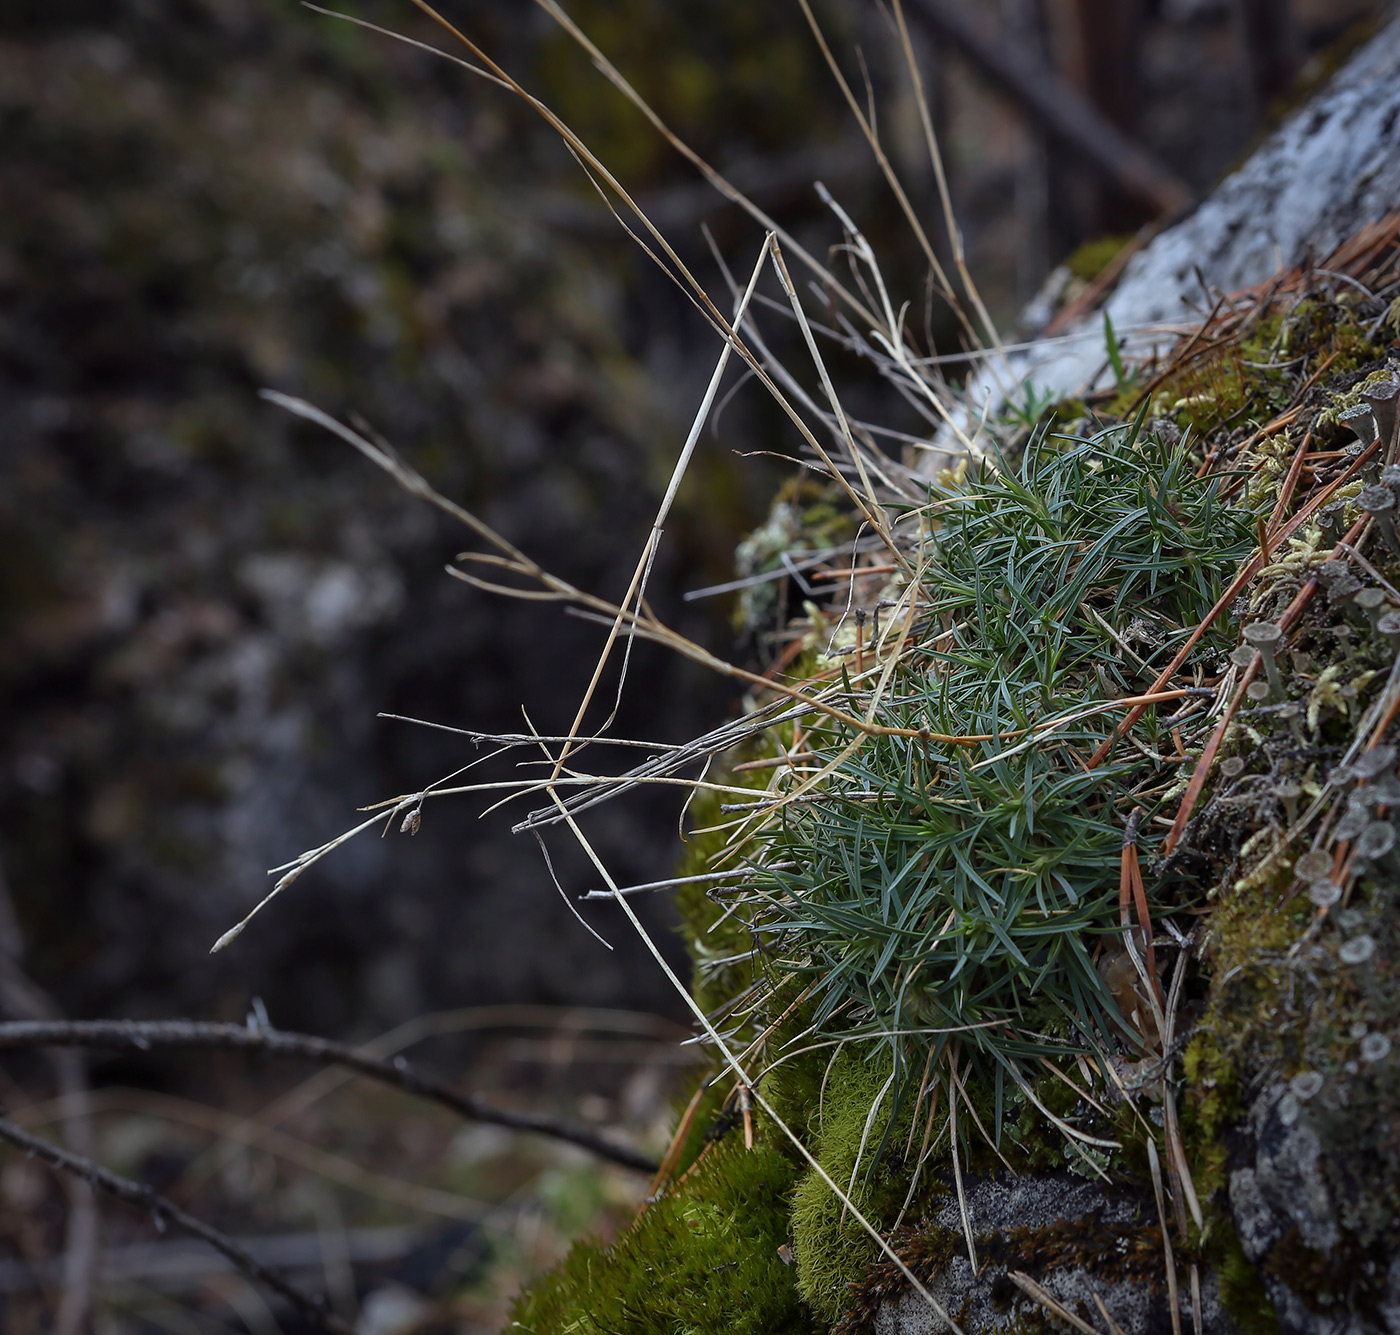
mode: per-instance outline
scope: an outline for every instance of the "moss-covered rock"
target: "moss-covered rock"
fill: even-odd
[[[1171,1045],[1142,1016],[1152,1005],[1114,972],[1132,950],[1101,942],[1095,960],[1122,1017],[1097,1033],[1042,1024],[1082,1056],[1003,1081],[996,1066],[949,1068],[947,1045],[890,1046],[859,1027],[880,1015],[880,992],[861,992],[849,1018],[821,999],[836,971],[858,967],[836,937],[763,936],[778,916],[752,896],[747,916],[723,888],[684,892],[703,1003],[719,1016],[741,1000],[738,1030],[785,1121],[967,1333],[1053,1326],[1055,1303],[1096,1327],[1106,1312],[1131,1335],[1192,1323],[1207,1333],[1386,1331],[1397,1296],[1400,1102],[1392,1040],[1400,1031],[1400,991],[1389,959],[1400,944],[1400,889],[1390,808],[1400,805],[1394,741],[1396,654],[1372,611],[1350,606],[1344,564],[1315,522],[1272,540],[1188,669],[1236,699],[1228,725],[1181,706],[1176,722],[1146,721],[1132,782],[1165,828],[1184,799],[1192,804],[1159,863],[1142,871],[1163,957],[1172,927],[1182,953],[1160,979]],[[1188,472],[1229,476],[1221,495],[1281,523],[1329,484],[1344,528],[1361,518],[1340,411],[1394,372],[1381,354],[1385,304],[1341,300],[1335,288],[1295,278],[1300,288],[1200,356],[1185,356],[1150,383],[1124,383],[1069,430],[1145,432],[1196,460]],[[796,1294],[816,1328],[901,1333],[941,1329],[940,1322],[815,1170],[794,1161],[786,1206]],[[877,738],[865,743],[841,912],[853,915],[922,866],[915,844],[879,872],[911,804],[928,809],[956,769],[952,755],[924,775],[918,746],[887,772]],[[732,807],[707,794],[694,809],[702,826],[688,871],[741,855],[761,881],[767,859],[780,869],[772,895],[818,893],[791,870],[817,854],[784,826],[746,844]],[[734,777],[773,797],[794,752],[839,769],[847,759],[821,747],[821,720],[807,718],[743,752]],[[1289,622],[1276,683],[1244,693],[1239,674],[1251,661],[1228,649],[1244,620]],[[1111,653],[1121,663],[1165,656],[1145,598],[1127,607]],[[1400,560],[1375,542],[1355,570],[1399,604]],[[1161,469],[1160,506],[1186,524],[1187,473]],[[824,661],[861,652],[859,642],[833,642],[804,661],[809,681],[820,680]],[[1320,886],[1300,830],[1328,852],[1338,887]],[[1031,496],[1061,474],[1006,464]],[[994,535],[1015,507],[992,505],[978,533]],[[1215,600],[1249,545],[1231,556],[1201,608]],[[989,635],[982,638],[989,677],[1002,672]],[[1136,858],[1123,851],[1121,885],[1129,896]],[[1022,447],[1027,423],[1007,421],[1008,439]],[[1035,520],[1048,545],[1054,508]],[[906,705],[919,687],[913,675],[900,686]],[[1003,484],[982,479],[978,505]],[[1305,377],[1299,368],[1316,362],[1332,373]],[[952,496],[979,481],[948,478]],[[1282,347],[1304,361],[1280,370]],[[1178,634],[1204,613],[1179,614]]]

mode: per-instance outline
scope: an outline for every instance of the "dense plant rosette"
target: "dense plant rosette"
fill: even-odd
[[[1198,479],[1186,444],[1139,422],[1082,438],[1038,433],[1015,463],[997,459],[932,492],[927,511],[907,517],[926,531],[914,625],[893,675],[872,693],[873,672],[850,679],[849,708],[891,728],[982,739],[965,745],[894,734],[858,739],[840,723],[814,716],[805,722],[803,765],[772,782],[773,813],[744,848],[756,874],[738,895],[771,979],[802,977],[814,1006],[809,1025],[822,1038],[876,1039],[893,1051],[895,1068],[955,1049],[1000,1091],[1005,1074],[1021,1085],[1040,1055],[1117,1045],[1129,1037],[1094,957],[1101,939],[1121,936],[1119,889],[1125,826],[1135,808],[1150,816],[1175,782],[1175,764],[1152,752],[1162,725],[1154,716],[1140,728],[1149,745],[1091,769],[1084,763],[1121,716],[1093,708],[1141,692],[1220,598],[1224,576],[1251,550],[1256,516],[1246,490],[1232,505],[1221,499],[1221,478]],[[1217,660],[1228,644],[1208,633],[1186,667]]]

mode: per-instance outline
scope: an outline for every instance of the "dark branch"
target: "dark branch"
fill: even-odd
[[[97,1271],[100,1220],[95,1194],[89,1184],[75,1180],[69,1193],[70,1208],[66,1222],[61,1296],[54,1320],[54,1335],[78,1335],[89,1328]],[[62,1019],[62,1012],[54,1000],[27,975],[23,968],[24,944],[4,870],[0,863],[0,1016],[36,1021]],[[92,1153],[92,1133],[88,1110],[88,1079],[84,1054],[69,1050],[55,1050],[47,1054],[54,1069],[58,1090],[63,1099],[65,1138],[70,1149],[80,1154]]]
[[[617,1144],[591,1130],[545,1115],[499,1109],[415,1069],[401,1056],[387,1062],[328,1039],[267,1028],[180,1020],[149,1022],[123,1021],[41,1021],[0,1023],[0,1050],[45,1046],[71,1046],[106,1049],[147,1051],[156,1048],[213,1048],[252,1051],[267,1056],[302,1060],[323,1065],[338,1065],[411,1094],[437,1102],[465,1118],[568,1141],[610,1161],[652,1175],[658,1164],[637,1150]]]
[[[241,1272],[279,1294],[318,1327],[338,1335],[353,1335],[349,1327],[328,1311],[323,1301],[314,1300],[264,1265],[234,1240],[177,1207],[174,1203],[144,1185],[119,1176],[88,1159],[33,1136],[7,1120],[0,1118],[0,1138],[20,1149],[126,1203],[148,1213],[161,1228],[168,1223],[204,1241],[228,1258]]]
[[[1123,189],[1153,204],[1161,213],[1174,215],[1191,203],[1193,193],[1165,164],[1115,126],[1067,81],[1013,45],[990,41],[968,18],[962,8],[945,0],[911,0],[911,9],[933,32],[953,45],[977,71],[1036,118],[1048,132],[1085,157]]]

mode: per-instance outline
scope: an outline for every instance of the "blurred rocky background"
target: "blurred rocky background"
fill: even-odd
[[[566,728],[591,671],[602,632],[542,604],[502,603],[442,574],[467,538],[332,440],[257,399],[266,385],[369,422],[431,479],[566,579],[609,597],[621,594],[716,354],[716,341],[687,301],[620,230],[551,132],[525,107],[444,60],[284,0],[9,0],[0,10],[0,868],[27,974],[69,1015],[242,1017],[256,995],[278,1025],[356,1039],[428,1012],[483,1006],[617,1008],[656,1015],[641,1055],[579,1056],[547,1094],[598,1122],[650,1127],[670,1085],[651,1078],[680,1006],[614,912],[589,916],[617,948],[603,951],[562,905],[534,843],[509,836],[509,810],[479,822],[482,800],[430,803],[417,837],[361,838],[315,868],[219,957],[207,948],[268,889],[267,870],[351,826],[358,806],[417,789],[477,756],[465,739],[375,717],[384,711],[489,731]],[[1018,80],[1030,66],[1148,156],[1164,194],[1200,195],[1369,29],[1381,7],[1366,0],[906,0],[975,276],[1005,327],[1062,260],[1081,284],[1103,264],[1083,243],[1130,234],[1161,214],[1163,201],[1052,128]],[[695,0],[585,0],[569,10],[676,129],[822,255],[841,235],[810,187],[820,177],[870,232],[899,292],[922,304],[922,264],[797,8]],[[761,233],[675,156],[538,8],[505,0],[444,0],[444,11],[566,118],[646,205],[713,292],[723,291],[700,224],[736,267],[750,263]],[[790,450],[792,438],[753,386],[730,402],[683,488],[651,586],[658,611],[722,653],[733,649],[724,599],[683,602],[682,591],[728,579],[735,542],[761,518],[782,468],[737,452]],[[868,73],[886,146],[934,234],[938,209],[888,16],[872,2],[827,0],[817,8],[858,96]],[[642,647],[616,730],[668,742],[712,726],[738,705],[729,686]],[[600,809],[587,827],[619,879],[664,877],[677,858],[675,799],[646,796]],[[237,1065],[220,1078],[153,1063],[99,1065],[96,1080],[231,1094]],[[480,1037],[454,1053],[507,1089],[540,1053]],[[405,0],[355,0],[354,14],[437,46],[446,36]],[[569,894],[596,882],[562,841],[554,863]],[[957,350],[950,323],[936,310],[927,325],[942,352]],[[642,908],[657,929],[668,921],[660,902]]]

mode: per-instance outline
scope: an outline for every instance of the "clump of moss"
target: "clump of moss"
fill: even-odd
[[[855,536],[855,527],[836,487],[798,478],[780,486],[764,522],[744,539],[735,552],[735,572],[740,579],[783,570],[783,558],[800,560],[804,553],[819,552],[841,546]],[[789,615],[798,609],[787,607],[789,579],[765,580],[742,589],[734,607],[733,624],[741,635],[761,634],[767,627],[787,625]]]
[[[618,1332],[655,1332],[667,1335],[710,1335],[718,1330],[740,1335],[806,1335],[816,1329],[798,1296],[793,1271],[779,1251],[789,1242],[789,1202],[796,1171],[784,1152],[761,1141],[748,1152],[740,1135],[730,1135],[713,1147],[687,1180],[686,1188],[649,1205],[630,1230],[609,1248],[587,1241],[576,1244],[562,1265],[516,1301],[511,1329],[543,1335],[614,1335]]]
[[[863,1055],[852,1045],[840,1049],[827,1070],[811,1136],[815,1158],[877,1227],[890,1227],[907,1190],[901,1149],[909,1132],[911,1107],[907,1099],[901,1109],[891,1094],[891,1062]],[[830,1322],[839,1318],[850,1302],[852,1289],[879,1255],[878,1249],[814,1169],[802,1175],[793,1196],[792,1223],[799,1293],[815,1312]],[[886,1140],[895,1143],[895,1152],[875,1159],[871,1150]]]
[[[1247,1259],[1235,1231],[1227,1225],[1219,1230],[1212,1253],[1222,1304],[1236,1322],[1241,1335],[1279,1335],[1280,1329],[1277,1313],[1264,1285],[1258,1269]]]
[[[1063,263],[1075,278],[1087,283],[1099,277],[1118,256],[1125,246],[1134,241],[1132,236],[1110,235],[1092,239],[1081,244]]]

